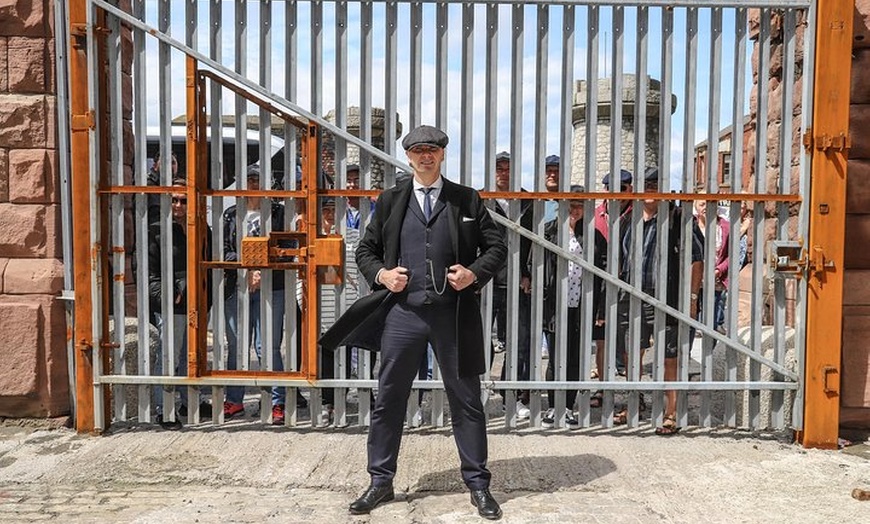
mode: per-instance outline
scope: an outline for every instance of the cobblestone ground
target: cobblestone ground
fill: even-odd
[[[166,432],[149,425],[121,424],[103,436],[80,436],[69,430],[37,430],[0,426],[0,522],[350,522],[480,522],[460,480],[454,442],[449,429],[427,427],[406,431],[396,481],[397,501],[378,507],[370,516],[350,516],[346,506],[366,487],[365,432],[359,429],[274,428],[249,420],[217,427],[207,424]],[[870,447],[861,444],[844,451],[805,450],[776,435],[729,430],[689,429],[672,438],[656,437],[648,425],[637,429],[543,430],[506,430],[493,423],[490,427],[490,467],[493,473],[492,490],[505,511],[504,523],[566,522],[621,523],[673,522],[700,523],[867,522],[870,504],[851,498],[853,488],[870,488]]]

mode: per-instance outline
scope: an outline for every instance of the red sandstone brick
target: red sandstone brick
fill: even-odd
[[[870,214],[870,160],[848,160],[847,176],[846,213],[861,213]]]
[[[17,257],[42,257],[47,255],[46,232],[46,212],[48,206],[38,205],[22,205],[6,203],[0,205],[0,256]]]
[[[855,49],[853,53],[850,92],[850,104],[870,104],[870,49]]]
[[[10,92],[25,94],[42,93],[46,92],[46,66],[50,57],[46,51],[47,40],[43,38],[9,37],[7,42],[8,64],[8,88]]]
[[[867,340],[870,335],[870,316],[848,316],[843,319],[841,399],[841,406],[854,408],[861,407],[870,407],[870,345],[867,344]]]
[[[849,136],[853,137],[851,149],[849,152],[849,159],[870,159],[870,141],[854,138],[865,136],[865,130],[870,129],[870,104],[851,104],[850,109]]]
[[[845,269],[870,269],[870,251],[866,247],[870,241],[870,215],[855,215],[847,214],[845,224],[845,246],[855,246],[854,250],[850,248],[845,250],[844,261]]]
[[[0,258],[0,292],[2,292],[3,282],[3,278],[5,270],[7,264],[9,259],[5,258]]]
[[[29,396],[37,394],[38,361],[40,332],[43,328],[42,316],[38,304],[26,302],[0,302],[0,333],[4,333],[0,340],[0,352],[4,359],[4,365],[0,367],[0,398],[10,396]],[[0,413],[1,416],[10,414]]]
[[[45,36],[47,24],[44,9],[45,0],[1,0],[0,5],[0,36],[31,36],[36,37]]]
[[[45,141],[45,147],[49,149],[57,149],[57,105],[56,96],[52,95],[44,97],[44,105],[45,123],[44,127]],[[35,144],[33,147],[37,147]]]
[[[0,95],[0,106],[4,107],[0,114],[0,148],[23,148],[46,147],[46,109],[44,96],[10,95]]]
[[[3,279],[3,293],[10,295],[21,295],[40,294],[57,295],[63,290],[63,266],[60,260],[51,258],[35,259],[15,258],[10,259],[6,267]]]
[[[7,37],[0,37],[0,93],[7,92],[8,90],[8,82],[7,59]]]
[[[844,279],[843,292],[843,306],[870,306],[870,270],[846,270],[843,275]]]
[[[45,203],[49,202],[47,180],[53,175],[55,167],[52,162],[53,156],[49,150],[41,149],[14,149],[9,152],[9,200],[14,203]]]

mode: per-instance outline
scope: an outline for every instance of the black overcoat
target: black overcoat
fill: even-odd
[[[485,360],[482,319],[477,291],[490,280],[507,259],[507,248],[503,235],[496,226],[477,191],[469,187],[454,183],[444,178],[439,200],[445,204],[449,219],[449,229],[456,262],[471,270],[477,278],[476,283],[457,294],[455,313],[457,325],[459,372],[461,376],[477,375],[485,372]],[[340,345],[357,345],[354,340],[360,340],[362,347],[371,346],[372,341],[379,341],[385,315],[394,302],[383,286],[374,282],[380,268],[391,269],[398,265],[401,230],[413,189],[413,185],[410,180],[385,191],[379,197],[374,214],[356,251],[356,261],[360,272],[368,281],[374,292],[369,300],[357,300],[319,341],[325,351]]]

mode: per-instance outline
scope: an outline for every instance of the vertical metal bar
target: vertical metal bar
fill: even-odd
[[[510,148],[511,152],[510,175],[510,190],[516,192],[521,190],[522,164],[523,76],[524,6],[515,3],[512,7],[511,25],[512,23],[511,115]],[[520,237],[514,233],[508,233],[509,246],[507,284],[507,303],[509,316],[507,334],[508,341],[505,356],[505,377],[509,380],[517,380],[517,373],[519,342],[518,326],[520,267]],[[505,427],[515,427],[517,422],[516,409],[516,391],[506,389],[503,393],[505,408]],[[519,221],[523,202],[514,200],[509,203],[509,216],[512,220]]]
[[[805,369],[808,317],[808,278],[799,279],[797,289],[796,304],[795,355],[799,386],[796,391],[792,413],[792,427],[800,431],[804,428]],[[808,132],[815,112],[813,95],[815,85],[814,80],[815,74],[816,34],[814,30],[817,22],[817,3],[812,3],[808,11],[803,13],[807,21],[803,27],[804,43],[803,54],[804,58],[801,79],[803,84],[802,97],[801,128],[803,132]],[[806,199],[810,194],[812,159],[811,151],[801,147],[800,160],[800,183],[799,190],[803,198],[799,213],[799,229],[802,239],[808,239],[809,224],[811,205]]]
[[[562,10],[562,54],[560,84],[560,120],[559,125],[560,191],[567,191],[572,184],[573,167],[572,154],[573,119],[572,120],[575,37],[575,7],[567,4]],[[579,374],[580,380],[586,380],[590,373],[591,351],[591,307],[588,315],[585,309],[581,308],[581,322],[579,340],[581,353]],[[562,303],[567,295],[568,282],[566,277],[564,285],[559,288],[561,295],[557,294],[557,302]],[[575,398],[582,405],[589,406],[589,391],[585,390]],[[567,274],[567,263],[559,256],[558,274]],[[564,419],[558,417],[560,428],[564,423]],[[573,415],[574,406],[566,406]],[[564,223],[563,215],[560,211],[559,220]],[[583,207],[593,207],[590,201]],[[564,366],[567,374],[567,359]],[[560,328],[560,334],[567,331]],[[583,227],[579,223],[574,227]],[[567,321],[562,323],[567,327]]]
[[[809,247],[811,260],[815,260],[823,274],[813,271],[809,279],[807,314],[805,416],[802,442],[804,446],[837,449],[840,398],[838,382],[841,363],[842,323],[842,304],[843,268],[847,150],[828,150],[813,156],[813,178],[827,182],[812,185]],[[814,67],[815,97],[813,105],[813,133],[817,136],[848,136],[849,126],[850,62],[842,59],[851,53],[854,2],[842,0],[819,0],[816,30],[817,59]],[[827,203],[831,212],[824,214],[817,210],[820,203]],[[819,266],[830,260],[836,270],[828,271]]]
[[[347,56],[348,52],[347,29],[347,1],[337,1],[335,7],[335,80],[336,84],[335,95],[335,125],[344,131],[347,127]],[[347,145],[343,138],[335,136],[335,145],[334,170],[336,188],[347,188],[346,170],[347,166]],[[334,426],[343,427],[347,425],[346,406],[347,388],[336,388],[334,398]],[[345,199],[336,199],[336,224],[338,233],[347,238]],[[334,287],[336,319],[346,309],[346,286],[342,284]],[[334,376],[343,379],[348,378],[346,358],[335,358]]]
[[[372,60],[373,5],[369,0],[361,3],[360,15],[360,138],[367,143],[371,143],[372,133],[372,93],[373,89]],[[371,422],[371,388],[358,389],[358,423],[362,426],[369,426]],[[363,190],[372,188],[371,165],[371,154],[360,150],[360,186]],[[358,361],[359,367],[358,376],[365,379],[371,379],[372,352],[360,350]],[[369,218],[369,206],[360,205],[360,235],[362,235]],[[359,297],[369,292],[365,278],[359,278]]]
[[[64,282],[63,296],[67,299],[64,303],[66,326],[75,326],[75,304],[68,299],[73,298],[74,285],[73,261],[73,239],[70,185],[71,187],[71,171],[70,144],[71,140],[69,108],[70,104],[70,72],[68,67],[70,50],[68,46],[69,32],[68,23],[70,19],[67,9],[67,2],[55,0],[54,6],[56,35],[55,39],[57,92],[57,142],[58,176],[60,184],[61,232],[62,243]],[[77,402],[75,338],[67,336],[67,365],[71,415],[76,421]]]
[[[310,9],[311,81],[311,111],[318,116],[324,113],[322,102],[323,80],[323,1],[311,1]],[[318,154],[310,155],[310,143],[319,141],[318,135],[312,136],[311,131],[320,132],[316,126],[311,126],[306,140],[309,145],[309,154],[303,165],[308,168],[308,182],[306,202],[306,231],[309,245],[312,245],[318,233],[319,202],[315,191],[320,188],[321,184],[318,168]],[[319,314],[320,310],[319,287],[316,277],[316,268],[310,264],[307,268],[305,292],[308,309],[304,308],[306,322],[314,322],[314,325],[305,325],[306,337],[303,338],[303,353],[306,354],[312,349],[307,346],[311,344],[316,350],[316,335],[320,330]],[[312,414],[312,419],[319,427],[326,424],[322,410],[322,392],[319,387],[311,390],[309,407]],[[314,357],[308,361],[308,369],[318,369],[316,351]]]
[[[795,136],[792,134],[795,73],[795,54],[796,50],[795,33],[796,26],[795,11],[787,8],[782,14],[781,34],[784,45],[782,51],[781,94],[782,92],[781,119],[779,138],[779,185],[778,192],[783,195],[791,193],[792,181],[792,148]],[[784,279],[774,279],[776,303],[774,313],[774,349],[773,360],[779,364],[786,364],[786,297],[787,287]],[[775,390],[770,393],[771,426],[779,429],[785,427],[784,402],[784,391]],[[777,203],[777,237],[781,240],[793,240],[789,235],[789,223],[793,220],[788,203]],[[774,380],[783,380],[781,376],[775,375]],[[793,287],[796,283],[792,280],[788,287]]]
[[[737,8],[735,15],[735,45],[733,91],[731,147],[731,193],[742,192],[743,167],[744,100],[745,96],[747,43],[748,37],[748,20],[746,8]],[[732,339],[738,338],[738,323],[740,284],[740,264],[739,257],[741,233],[741,201],[731,201],[729,219],[731,227],[729,238],[729,283],[727,292],[728,316],[726,320],[727,332]],[[736,427],[737,423],[736,415],[737,411],[735,391],[722,392],[724,396],[724,405],[723,422],[730,427]],[[726,348],[726,380],[732,382],[737,380],[737,354],[732,348]]]
[[[600,13],[599,7],[590,5],[587,9],[586,98],[585,135],[586,162],[584,166],[584,183],[588,189],[595,188],[598,176],[596,155],[591,153],[597,150],[598,93],[597,91]],[[594,254],[595,212],[587,205],[584,211],[585,239],[584,252],[587,262],[591,262]],[[593,304],[593,285],[595,281],[589,272],[584,272],[582,308],[587,311],[591,311]],[[606,417],[612,422],[613,394],[608,391],[603,395],[602,410],[602,423],[606,426],[605,413],[610,414]],[[607,328],[608,344],[596,344],[596,359],[602,351],[607,355],[613,354],[613,343],[608,341],[615,339],[615,325],[613,329]],[[578,417],[581,427],[589,427],[591,420],[589,402],[580,402]],[[596,370],[600,377],[608,377],[610,367]],[[616,293],[615,286],[608,284],[606,290],[608,296]],[[608,270],[614,275],[617,269],[613,266],[608,266]],[[588,375],[584,375],[580,378],[585,379]]]
[[[300,364],[297,352],[297,346],[302,336],[297,320],[297,313],[300,309],[301,299],[297,299],[297,280],[295,271],[286,271],[284,275],[285,283],[284,293],[285,313],[284,319],[285,333],[285,343],[282,355],[286,370],[298,370]],[[296,2],[285,2],[285,95],[288,100],[296,101],[298,77],[298,14]],[[296,171],[297,167],[301,168],[297,161],[297,129],[287,121],[284,121],[284,166],[285,188],[297,189]],[[297,388],[288,388],[286,393],[285,422],[286,426],[295,426],[298,420],[297,409]],[[285,230],[296,230],[295,213],[297,199],[284,198],[285,211],[284,226]]]
[[[435,63],[436,74],[435,87],[435,127],[443,130],[447,128],[447,96],[449,91],[448,84],[448,7],[446,2],[438,2],[436,6],[435,29],[436,38]],[[431,416],[432,424],[438,427],[443,427],[445,423],[444,404],[445,394],[440,390],[433,390],[431,404]],[[491,319],[491,286],[486,287],[484,293],[484,301],[490,306],[483,306],[487,311],[485,318]],[[433,380],[441,380],[440,366],[433,366]],[[488,378],[490,366],[488,361],[490,352],[486,352],[487,358],[487,364],[484,377]],[[485,326],[491,326],[488,321]],[[489,5],[487,9],[494,7]],[[488,149],[487,158],[490,154]]]
[[[392,156],[396,156],[396,141],[398,137],[396,116],[397,110],[397,35],[398,29],[397,24],[398,18],[396,1],[388,1],[385,10],[385,57],[386,62],[384,84],[385,88],[384,141],[384,152]],[[395,183],[395,167],[385,162],[383,178],[384,188],[392,187]]]
[[[475,8],[474,4],[464,3],[463,10],[462,55],[461,86],[462,98],[461,106],[462,122],[460,134],[460,183],[470,186],[472,170],[472,155],[474,119],[473,103],[474,97],[474,28],[475,22],[474,18]]]
[[[211,136],[210,148],[211,152],[211,188],[216,189],[223,189],[224,185],[223,175],[225,167],[223,160],[222,112],[223,93],[219,83],[212,81],[210,85],[210,119],[209,123]],[[214,269],[212,287],[213,302],[211,315],[213,334],[212,370],[225,370],[226,329],[225,314],[225,273],[223,269]],[[210,0],[209,5],[209,58],[220,63],[223,57],[222,46],[223,29],[222,24],[222,10],[223,0]],[[224,260],[224,223],[223,219],[224,203],[223,197],[211,197],[212,249],[211,260]],[[223,411],[220,407],[223,403],[225,389],[219,386],[211,388],[214,410],[212,421],[217,424],[223,423]]]
[[[261,270],[260,301],[260,367],[268,371],[274,371],[276,364],[273,357],[273,336],[276,329],[281,330],[283,325],[276,326],[273,320],[273,280],[275,275],[271,269],[265,268]],[[272,0],[260,0],[259,53],[259,82],[261,86],[271,90],[272,78]],[[263,108],[259,109],[259,144],[260,188],[271,189],[273,185],[273,180],[271,160],[272,144],[271,113]],[[264,197],[260,202],[261,224],[261,235],[268,236],[272,229],[272,200]],[[261,391],[261,421],[266,422],[271,418],[271,387],[263,387]]]
[[[113,373],[117,375],[126,375],[128,371],[125,357],[125,294],[126,256],[124,252],[125,240],[125,222],[124,197],[119,194],[111,195],[110,207],[111,253],[113,272],[112,286],[114,331],[112,341],[115,346],[113,352],[114,368]],[[110,178],[113,184],[124,185],[123,154],[123,117],[121,113],[121,58],[120,23],[116,17],[109,17],[108,22],[109,35],[106,42],[108,61],[107,75],[108,79],[107,93],[109,100],[109,134],[111,147],[110,156]],[[125,386],[115,386],[113,390],[114,419],[124,421],[128,418],[126,391]]]
[[[535,96],[534,143],[533,183],[536,191],[544,191],[544,161],[546,154],[547,101],[549,38],[549,6],[539,5],[537,9],[536,90]],[[531,281],[536,284],[532,286],[530,323],[531,327],[530,381],[544,381],[544,370],[542,362],[542,292],[544,252],[541,246],[532,242],[531,261]],[[541,396],[537,391],[533,391],[530,397],[530,424],[535,427],[540,427],[541,419]],[[544,236],[543,201],[536,200],[533,204],[533,231]],[[564,410],[564,389],[556,392],[561,401],[561,409]],[[564,356],[564,351],[555,352],[551,347],[550,359],[557,354]],[[564,302],[560,302],[559,309],[564,309]],[[560,369],[564,370],[564,362]],[[560,422],[563,418],[557,416]]]
[[[409,40],[410,56],[409,122],[409,130],[418,126],[422,123],[421,119],[422,95],[421,91],[422,81],[422,55],[423,19],[422,2],[415,1],[410,4],[410,36]]]
[[[71,192],[72,231],[75,235],[73,247],[73,265],[75,285],[75,327],[76,413],[76,430],[81,433],[94,431],[94,410],[93,363],[94,350],[93,327],[94,292],[91,277],[91,228],[90,153],[93,137],[91,127],[73,124],[70,142],[72,163]],[[72,121],[88,115],[91,108],[90,56],[87,48],[70,38],[70,113]],[[70,26],[86,24],[89,20],[87,2],[83,0],[71,0],[69,6]]]
[[[707,172],[708,176],[706,190],[712,196],[719,192],[719,117],[721,101],[722,8],[712,8],[711,13],[710,78],[708,102],[708,126],[707,133],[708,139]],[[703,288],[703,299],[704,324],[712,330],[715,326],[715,294],[716,288],[715,269],[718,252],[717,242],[719,225],[718,212],[718,201],[708,200],[706,209],[705,254]],[[701,380],[710,383],[713,379],[713,348],[716,341],[705,335],[702,339],[701,368]],[[701,400],[700,415],[700,425],[709,428],[712,424],[710,406],[712,397],[709,391],[702,391],[700,395]],[[687,172],[691,172],[691,163],[686,166]]]
[[[755,202],[753,216],[754,223],[753,242],[753,290],[751,338],[750,347],[760,353],[762,349],[762,321],[764,313],[764,257],[763,240],[765,236],[765,207],[763,202]],[[755,193],[767,193],[768,145],[768,97],[759,95],[757,109],[755,175]],[[767,93],[769,89],[769,71],[771,44],[771,10],[762,8],[759,40],[760,50],[758,62],[758,93]],[[760,427],[760,391],[752,390],[748,392],[749,426],[754,429]],[[755,382],[761,379],[761,365],[753,360],[749,365],[749,380]]]
[[[173,224],[170,195],[164,193],[160,198],[160,251],[162,255],[160,264],[161,286],[161,351],[163,375],[171,376],[175,374],[175,366],[177,359],[175,344],[174,305],[174,270],[172,257],[173,245]],[[158,45],[159,107],[160,150],[160,186],[172,186],[172,166],[171,93],[171,47],[161,41]],[[175,421],[175,387],[163,388],[163,420]],[[169,33],[171,16],[171,1],[161,0],[158,6],[158,30],[163,33]]]

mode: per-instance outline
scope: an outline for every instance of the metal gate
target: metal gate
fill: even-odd
[[[504,353],[490,353],[506,373],[484,377],[492,414],[509,427],[524,425],[517,413],[517,391],[528,390],[529,426],[540,427],[548,408],[563,426],[567,392],[576,389],[579,426],[612,426],[624,406],[627,426],[663,423],[667,391],[676,391],[676,424],[803,428],[808,276],[823,280],[825,261],[807,247],[812,150],[822,148],[812,136],[816,3],[810,0],[593,2],[433,1],[133,1],[129,12],[106,0],[76,0],[67,6],[70,62],[71,215],[76,283],[77,422],[80,429],[104,430],[112,420],[150,421],[156,404],[175,403],[174,387],[184,387],[191,422],[198,422],[201,388],[210,386],[215,423],[225,422],[220,407],[233,385],[260,388],[260,421],[269,422],[269,408],[280,396],[288,425],[299,424],[295,388],[306,390],[311,425],[326,424],[322,395],[331,390],[334,425],[368,424],[375,358],[364,351],[342,352],[319,369],[316,337],[367,285],[356,279],[352,250],[380,188],[390,187],[407,167],[395,149],[402,130],[431,122],[450,134],[445,176],[476,188],[507,212],[493,215],[508,235]],[[578,369],[568,369],[568,262],[582,269]],[[549,356],[542,353],[546,253],[558,255],[554,327]],[[741,237],[717,248],[718,220],[739,227],[745,207],[754,218],[745,234],[754,256],[741,283]],[[436,365],[414,387],[427,392],[427,415],[436,426],[446,421],[442,387]],[[644,204],[656,223],[653,287],[644,287],[644,256],[627,257],[644,249]],[[582,255],[569,253],[569,200],[584,200]],[[692,260],[695,202],[706,202],[700,260]],[[608,236],[604,264],[595,265],[596,203],[605,201],[600,227]],[[640,359],[643,303],[651,307],[652,343],[646,361]],[[492,285],[481,290],[487,342],[494,339]],[[677,374],[666,377],[666,332],[677,332]],[[668,260],[680,258],[676,301],[667,299]],[[499,150],[511,152],[508,187],[495,177]],[[560,156],[558,185],[547,187],[544,172],[549,154]],[[699,263],[701,321],[693,313],[692,262]],[[177,226],[186,238],[186,265],[171,260]],[[173,150],[187,175],[183,187],[172,188]],[[261,229],[249,236],[244,230],[249,205],[258,210]],[[135,340],[125,342],[120,323],[135,308]],[[629,356],[622,379],[616,347],[624,331]],[[596,282],[602,282],[603,319],[593,318]],[[712,314],[721,295],[730,297],[721,327]],[[237,366],[228,366],[229,328],[236,332]],[[166,277],[183,266],[186,296]],[[614,181],[628,170],[630,184],[602,188],[602,175]],[[348,166],[358,163],[359,185],[348,190]],[[173,221],[173,210],[183,196],[187,201],[186,218]],[[334,231],[320,209],[335,199]],[[156,324],[159,351],[149,347],[148,323]],[[740,292],[747,294],[745,329],[740,330]],[[154,152],[160,152],[157,181],[148,179]],[[410,396],[409,423],[414,425],[419,395]],[[173,143],[173,127],[184,126],[184,143]],[[555,243],[544,234],[550,220],[557,224]],[[298,225],[288,211],[305,202]],[[254,273],[264,293],[252,301]],[[263,312],[254,329],[245,329],[255,311]],[[593,332],[603,321],[604,336],[596,345]],[[188,355],[186,369],[175,364],[182,350]],[[532,284],[528,296],[519,284],[526,275]],[[544,380],[547,362],[554,367],[554,380]],[[362,225],[354,228],[349,214],[358,212]],[[173,296],[188,300],[181,314]],[[519,349],[528,338],[528,363]],[[124,391],[139,395],[135,407]],[[237,196],[234,218],[226,213]],[[730,141],[719,134],[730,126]]]

